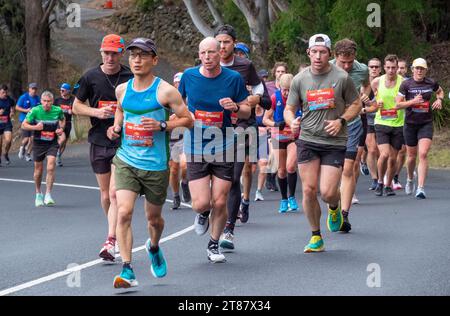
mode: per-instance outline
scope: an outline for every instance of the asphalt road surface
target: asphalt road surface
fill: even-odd
[[[353,207],[350,218],[354,229],[348,234],[326,232],[325,216],[322,216],[322,229],[326,251],[318,254],[303,254],[303,248],[310,238],[310,231],[304,213],[278,214],[279,192],[263,192],[267,201],[251,203],[250,218],[248,224],[239,224],[235,231],[235,252],[226,254],[227,262],[222,264],[209,263],[206,256],[207,235],[198,237],[192,229],[194,214],[188,205],[178,210],[170,210],[171,202],[165,204],[163,213],[166,223],[161,245],[168,263],[168,273],[165,278],[156,279],[151,276],[148,258],[142,246],[148,237],[142,206],[142,199],[138,202],[133,221],[134,243],[133,265],[140,286],[131,290],[115,290],[112,285],[114,276],[121,272],[121,263],[106,265],[96,256],[107,234],[106,220],[100,207],[96,181],[88,162],[88,149],[86,145],[68,147],[63,168],[57,168],[56,184],[53,194],[57,207],[34,208],[33,165],[12,155],[12,165],[0,169],[0,295],[134,295],[173,296],[314,295],[450,295],[450,235],[449,231],[450,171],[431,170],[427,187],[428,200],[419,201],[401,191],[394,197],[377,197],[367,190],[370,178],[362,175],[356,192],[361,204]]]

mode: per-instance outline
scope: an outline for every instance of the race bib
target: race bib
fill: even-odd
[[[117,101],[98,101],[98,108],[101,109],[105,107],[112,107],[112,110],[115,114],[115,112],[117,108]],[[114,114],[110,117],[113,118],[114,116]]]
[[[389,109],[391,110],[380,110],[381,118],[381,119],[386,120],[393,120],[397,119],[397,110],[393,109]]]
[[[0,124],[3,123],[7,123],[8,121],[8,116],[6,115],[0,115]]]
[[[428,113],[430,108],[429,101],[428,101],[418,104],[412,106],[412,111],[418,113]]]
[[[150,147],[153,146],[153,132],[151,131],[145,130],[142,124],[135,124],[127,122],[125,125],[125,138],[130,146]]]
[[[333,109],[335,108],[334,89],[332,88],[325,88],[327,89],[311,90],[307,90],[307,104],[310,111]]]
[[[232,125],[236,125],[238,120],[238,118],[237,113],[232,112],[231,115],[231,121]]]
[[[69,112],[72,108],[72,106],[70,105],[61,104],[61,108],[64,113],[69,113]]]
[[[222,128],[223,124],[223,112],[211,112],[196,110],[195,113],[195,117],[196,121],[201,123],[203,128],[204,127],[215,127]]]
[[[40,140],[47,141],[53,141],[55,137],[55,132],[51,131],[41,131]]]
[[[273,128],[272,131],[272,137],[281,142],[285,142],[290,141],[295,139],[295,136],[292,131],[287,125],[283,130],[281,130],[278,128]]]

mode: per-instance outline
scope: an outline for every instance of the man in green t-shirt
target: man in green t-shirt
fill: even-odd
[[[51,192],[55,177],[55,163],[56,157],[59,147],[59,142],[64,141],[64,135],[65,119],[64,114],[61,108],[53,105],[54,97],[50,91],[44,91],[41,96],[41,104],[33,108],[27,115],[22,124],[22,129],[34,132],[33,147],[34,173],[34,178],[36,190],[35,206],[38,207],[45,205],[50,206],[56,204],[51,196]],[[41,191],[41,186],[43,170],[43,160],[47,157],[46,193],[44,197]]]
[[[316,34],[310,38],[307,52],[312,65],[296,75],[292,83],[284,113],[285,122],[296,133],[301,125],[301,133],[297,142],[298,150],[298,167],[302,183],[303,195],[303,207],[312,229],[312,237],[309,243],[304,249],[305,253],[324,251],[323,242],[320,231],[321,208],[317,196],[319,182],[322,200],[329,205],[327,224],[330,231],[339,231],[343,225],[343,217],[341,211],[339,185],[345,158],[348,135],[346,123],[353,120],[361,111],[361,102],[354,84],[347,72],[329,62],[331,55],[331,42],[328,36],[324,34]],[[295,113],[300,106],[303,114],[301,121],[295,117]]]

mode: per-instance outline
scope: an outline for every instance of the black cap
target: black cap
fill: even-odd
[[[258,71],[258,76],[261,77],[268,77],[269,75],[268,71],[265,69],[260,69],[262,70]]]
[[[146,38],[136,38],[131,41],[131,43],[127,46],[126,50],[129,50],[133,48],[139,48],[147,52],[153,52],[156,57],[157,53],[157,48],[155,43],[153,40]]]
[[[236,40],[237,36],[236,37],[236,32],[232,26],[227,24],[220,26],[215,32],[214,37],[218,36],[216,35],[225,34],[230,36],[234,39],[232,40]]]

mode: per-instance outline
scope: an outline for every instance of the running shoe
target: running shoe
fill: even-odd
[[[35,199],[35,207],[40,207],[44,206],[44,197],[42,193],[37,193]]]
[[[351,225],[349,221],[348,216],[344,217],[343,218],[343,224],[340,230],[342,232],[348,233],[351,229]]]
[[[360,171],[362,175],[364,175],[368,176],[370,173],[369,169],[366,163],[361,161],[360,164]]]
[[[288,198],[288,211],[291,212],[298,212],[298,205],[296,200],[294,196],[292,196]]]
[[[181,204],[181,199],[179,195],[175,195],[177,196],[174,196],[173,200],[173,204],[172,209],[174,210],[179,208]]]
[[[25,154],[25,160],[28,162],[32,161],[31,155],[29,154]]]
[[[207,250],[207,254],[208,260],[212,262],[213,263],[222,263],[226,261],[225,257],[220,251],[218,244],[212,244],[208,246]]]
[[[327,226],[330,232],[336,232],[340,230],[343,224],[343,217],[340,206],[338,206],[336,210],[331,210],[329,206],[328,209]]]
[[[387,185],[384,189],[384,195],[387,196],[395,196],[396,194],[392,188],[388,186]]]
[[[393,190],[401,190],[403,188],[401,184],[398,179],[395,179],[394,177],[393,184]]]
[[[240,208],[240,221],[243,223],[247,223],[249,218],[249,201],[244,201],[242,198]]]
[[[60,155],[57,155],[56,160],[56,164],[58,167],[62,167],[63,165],[62,160]]]
[[[423,187],[418,187],[416,191],[416,193],[415,197],[418,199],[426,199],[426,194]]]
[[[4,155],[4,156],[6,163],[6,165],[10,165],[11,162],[10,161],[9,155],[7,154]]]
[[[234,236],[233,231],[229,230],[223,233],[219,242],[220,247],[224,249],[231,250],[235,249],[234,248],[234,241],[233,243]]]
[[[354,195],[353,195],[351,203],[352,205],[356,204],[360,204],[360,202],[358,198]]]
[[[123,267],[121,274],[115,277],[113,285],[115,289],[122,288],[127,288],[134,287],[138,286],[138,281],[137,281],[134,273],[133,270],[127,267]]]
[[[99,253],[99,256],[105,261],[110,262],[114,262],[115,260],[115,243],[112,239],[108,238],[103,245]]]
[[[378,184],[378,180],[376,179],[372,179],[372,183],[370,187],[369,186],[369,190],[373,191],[376,190]]]
[[[312,236],[309,242],[309,244],[304,247],[304,253],[321,252],[325,251],[324,250],[324,244],[323,240],[321,236]]]
[[[152,275],[156,278],[161,278],[167,275],[167,264],[161,248],[159,247],[158,251],[154,254],[150,252],[151,242],[149,238],[146,243],[146,247],[145,248],[150,260],[151,264],[151,271]]]
[[[378,196],[383,196],[383,191],[384,185],[382,183],[378,183],[376,188],[375,191],[375,195]]]
[[[44,204],[47,206],[54,206],[55,204],[55,202],[52,197],[50,193],[46,193],[45,196],[44,200]]]
[[[407,179],[407,181],[405,187],[405,193],[408,195],[412,195],[415,190],[415,182],[412,180]]]
[[[191,197],[189,188],[188,183],[183,183],[185,182],[181,181],[181,185],[183,201],[186,203],[192,202],[191,201]]]
[[[289,203],[287,199],[285,201],[284,199],[280,201],[280,206],[278,212],[281,213],[286,213],[288,211],[289,207]]]
[[[208,231],[209,225],[209,213],[208,211],[207,215],[199,214],[196,215],[194,223],[194,228],[197,235],[203,235]]]
[[[24,159],[25,149],[23,146],[21,146],[18,153],[18,158],[20,159]]]
[[[255,193],[255,201],[264,201],[264,198],[261,191],[259,190],[258,189]]]

